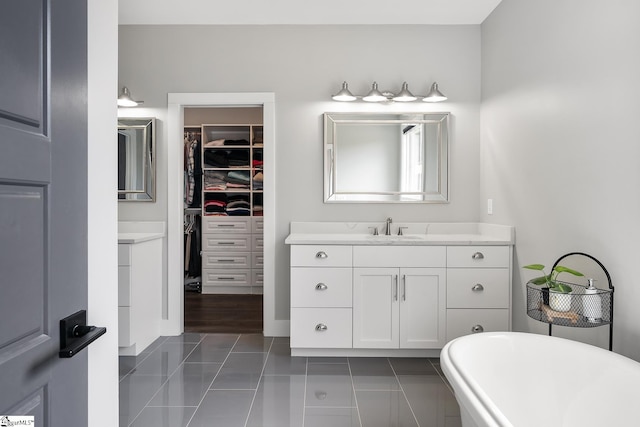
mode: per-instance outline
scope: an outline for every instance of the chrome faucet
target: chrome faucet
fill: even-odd
[[[392,218],[390,217],[389,216],[386,220],[385,230],[384,234],[388,236],[391,235],[391,228]]]

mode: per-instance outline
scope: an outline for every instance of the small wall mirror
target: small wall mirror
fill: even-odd
[[[118,118],[118,201],[155,201],[155,130],[156,126],[155,118]]]
[[[328,203],[374,203],[448,203],[448,189],[449,113],[324,113],[324,201]]]

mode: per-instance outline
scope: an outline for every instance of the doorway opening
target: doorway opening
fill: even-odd
[[[232,106],[186,107],[183,112],[184,140],[184,332],[213,333],[255,333],[263,331],[264,192],[263,186],[264,170],[263,106]]]

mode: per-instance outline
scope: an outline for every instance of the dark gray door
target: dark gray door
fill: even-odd
[[[87,350],[69,359],[59,359],[59,320],[87,306],[87,0],[1,0],[0,5],[0,415],[35,415],[37,427],[87,426]]]

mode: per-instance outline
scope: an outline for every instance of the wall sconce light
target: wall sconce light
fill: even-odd
[[[342,85],[342,89],[336,94],[332,96],[332,100],[344,102],[354,101],[358,99],[368,102],[412,102],[420,99],[425,102],[441,102],[447,100],[447,97],[440,92],[436,81],[431,85],[431,89],[427,95],[414,95],[408,90],[408,85],[405,81],[402,85],[401,91],[397,94],[387,91],[379,91],[377,82],[373,83],[372,88],[368,94],[363,96],[352,94],[349,90],[346,80]]]
[[[127,87],[123,87],[120,96],[118,97],[117,104],[120,107],[133,107],[138,106],[138,105],[143,103],[145,101],[136,101],[131,98],[131,95],[129,90]]]

